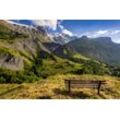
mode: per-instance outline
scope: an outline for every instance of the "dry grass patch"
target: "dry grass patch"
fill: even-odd
[[[60,75],[50,76],[49,78],[33,83],[15,84],[0,84],[0,98],[21,99],[113,99],[120,98],[120,78],[117,78],[109,76],[105,76],[87,75],[76,75],[68,74],[66,75],[62,74]],[[68,92],[66,90],[64,82],[64,79],[73,79],[90,80],[105,80],[107,81],[107,85],[101,90],[101,95],[97,95],[97,90],[95,89],[82,88],[78,89],[72,89],[72,91],[69,95]]]

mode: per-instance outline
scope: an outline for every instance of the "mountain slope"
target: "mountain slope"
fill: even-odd
[[[74,67],[76,70],[76,66],[81,66],[79,65],[64,59],[58,57],[52,53],[56,48],[58,44],[53,43],[47,34],[46,28],[45,30],[44,27],[38,26],[40,27],[29,27],[11,24],[5,21],[0,21],[0,48],[0,83],[13,83],[30,82],[35,81],[43,77],[45,78],[51,75],[59,73],[66,73],[72,71],[74,71]],[[12,37],[10,36],[13,35]]]
[[[39,30],[34,28],[28,28],[23,26],[15,25],[10,24],[5,21],[0,21],[0,67],[15,70],[19,70],[23,69],[24,65],[25,62],[29,62],[28,63],[32,62],[37,55],[38,51],[44,51],[49,54],[50,54],[50,52],[43,44],[43,43],[47,42],[51,42],[50,41],[49,37],[45,34],[43,34],[43,28],[41,28],[42,30],[40,31],[40,27],[39,26]]]
[[[120,45],[113,42],[112,41],[110,37],[105,37],[93,38],[89,38],[85,36],[84,36],[80,38],[75,40],[68,43],[67,46],[71,46],[79,53],[83,55],[91,58],[96,59],[102,62],[104,62],[111,65],[119,65],[120,63]]]

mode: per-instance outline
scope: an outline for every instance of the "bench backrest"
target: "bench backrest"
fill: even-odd
[[[101,84],[106,84],[106,82],[101,80],[65,80],[65,85],[69,87],[77,88],[81,88],[85,87],[90,88],[98,88],[100,84],[103,85]]]

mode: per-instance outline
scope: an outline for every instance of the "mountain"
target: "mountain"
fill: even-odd
[[[100,61],[111,65],[120,65],[120,44],[118,44],[114,43],[110,37],[103,37],[93,38],[89,38],[86,36],[82,36],[82,37],[73,41],[71,41],[66,45],[69,46],[70,46],[74,48],[74,50],[83,55],[87,57],[89,57]]]
[[[23,26],[7,23],[9,22],[4,21],[0,21],[0,67],[15,70],[21,70],[23,69],[25,64],[30,64],[34,59],[37,55],[38,51],[40,52],[44,52],[43,51],[49,54],[50,54],[50,52],[43,44],[47,42],[47,43],[51,42],[50,38],[48,37],[46,32],[43,27],[40,27],[40,26],[37,28]]]

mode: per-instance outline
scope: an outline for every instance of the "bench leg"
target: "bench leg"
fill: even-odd
[[[100,95],[100,89],[98,89],[97,94]]]
[[[98,89],[97,94],[100,95],[100,91],[101,85],[101,80],[98,85]]]
[[[71,90],[71,81],[68,81],[68,91],[70,94]]]

